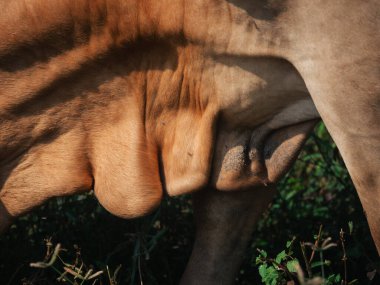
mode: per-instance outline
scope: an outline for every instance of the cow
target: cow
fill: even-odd
[[[75,194],[93,189],[98,200],[112,214],[124,218],[133,218],[147,214],[159,205],[164,194],[171,196],[194,193],[194,210],[196,215],[197,233],[192,254],[181,284],[228,284],[232,282],[254,224],[273,197],[276,182],[288,171],[316,122],[321,118],[338,146],[363,205],[378,251],[380,251],[380,90],[380,2],[376,0],[361,1],[349,0],[326,1],[279,0],[90,0],[0,0],[0,228],[3,232],[14,219],[53,197]]]

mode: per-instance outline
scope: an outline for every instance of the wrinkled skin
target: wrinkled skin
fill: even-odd
[[[321,117],[341,152],[365,210],[375,243],[380,251],[380,178],[378,171],[380,167],[380,51],[379,20],[380,2],[373,0],[362,2],[351,0],[328,1],[274,0],[261,1],[247,0],[184,1],[176,0],[104,0],[10,1],[0,0],[0,230],[6,228],[14,218],[25,213],[52,197],[74,194],[94,189],[99,202],[111,213],[124,218],[140,216],[152,211],[160,202],[164,192],[172,196],[197,192],[197,239],[190,262],[183,279],[184,284],[218,284],[231,283],[253,224],[270,200],[275,183],[288,171],[314,124]],[[225,258],[226,254],[231,256],[228,267]],[[242,223],[232,223],[238,216]],[[237,212],[230,210],[232,206],[239,208]]]

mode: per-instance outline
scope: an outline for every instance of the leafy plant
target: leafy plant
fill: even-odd
[[[303,270],[299,261],[294,255],[293,247],[296,237],[286,243],[286,248],[277,254],[275,258],[270,258],[265,250],[258,249],[259,254],[256,258],[256,264],[259,265],[258,270],[264,284],[269,285],[297,284],[304,285],[350,285],[359,284],[357,279],[347,281],[347,258],[344,240],[344,233],[341,229],[340,236],[341,248],[343,252],[342,260],[344,267],[343,279],[340,273],[331,273],[326,276],[326,267],[330,266],[332,262],[324,258],[324,252],[338,246],[335,242],[334,244],[331,237],[323,238],[322,225],[317,235],[314,236],[314,242],[299,242],[308,277],[306,278]],[[350,232],[352,232],[353,224],[349,223]],[[310,255],[307,254],[307,246],[311,250]],[[318,254],[319,260],[314,260]]]
[[[263,282],[267,285],[271,285],[286,284],[286,281],[290,280],[294,281],[296,277],[297,267],[299,263],[297,259],[293,257],[293,253],[292,248],[295,238],[292,240],[287,242],[286,248],[277,254],[275,258],[269,258],[267,252],[264,250],[258,249],[259,254],[256,258],[256,265],[260,265],[258,269]]]

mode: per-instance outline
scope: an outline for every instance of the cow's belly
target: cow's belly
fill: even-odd
[[[213,71],[215,78],[217,98],[221,107],[222,115],[222,119],[225,125],[230,128],[242,127],[253,129],[262,124],[266,124],[271,128],[275,129],[283,126],[290,125],[319,117],[308,91],[302,79],[295,68],[288,62],[281,59],[270,58],[220,57],[216,62],[215,70]]]

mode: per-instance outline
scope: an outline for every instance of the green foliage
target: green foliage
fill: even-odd
[[[192,221],[191,199],[186,196],[173,199],[166,199],[158,210],[150,216],[128,221],[114,217],[101,208],[92,193],[83,195],[54,199],[36,211],[18,220],[4,236],[0,237],[0,284],[56,284],[58,278],[63,274],[75,284],[91,284],[96,280],[97,284],[137,284],[141,281],[145,284],[177,284],[190,255],[194,232]],[[278,284],[292,280],[300,282],[299,267],[305,272],[304,283],[309,284],[317,276],[322,276],[322,266],[326,284],[343,284],[341,280],[350,280],[351,284],[372,285],[380,284],[378,259],[359,200],[338,152],[328,135],[323,124],[319,124],[306,145],[294,167],[279,184],[277,197],[258,225],[235,284]],[[30,268],[29,263],[41,260],[47,265],[51,260],[54,247],[57,243],[61,244],[59,255],[48,268]],[[308,267],[305,262],[304,253],[309,261],[314,249],[314,256]],[[341,227],[344,232],[345,255],[342,246]],[[95,273],[103,272],[89,280],[82,280],[89,273],[87,279]],[[346,260],[346,272],[342,258]],[[319,236],[319,243],[313,247]],[[320,225],[324,226],[319,235]],[[326,249],[331,244],[338,245]]]
[[[279,272],[272,266],[268,266],[267,264],[263,264],[259,266],[259,273],[262,278],[262,281],[267,285],[273,285],[282,284],[281,279],[282,281],[282,277]]]
[[[331,238],[322,239],[323,234],[321,226],[319,232],[315,237],[314,235],[314,242],[310,243],[300,242],[300,248],[302,252],[308,277],[306,278],[300,262],[294,255],[292,248],[295,240],[294,238],[286,243],[286,249],[277,254],[274,259],[268,257],[268,253],[266,251],[258,249],[259,254],[256,258],[256,264],[260,266],[258,270],[264,285],[271,285],[275,284],[279,285],[284,284],[298,284],[305,285],[309,284],[320,285],[330,285],[353,284],[358,280],[354,280],[348,283],[347,276],[347,269],[346,265],[347,259],[342,259],[344,266],[344,276],[343,280],[339,273],[331,273],[327,276],[325,276],[325,267],[331,266],[331,261],[324,258],[324,252],[337,246],[337,244],[331,242]],[[311,247],[311,252],[309,256],[306,253],[306,246]],[[344,248],[344,236],[342,232],[341,236],[342,248]],[[319,252],[319,260],[313,261],[315,257]]]
[[[259,254],[256,258],[256,265],[260,265],[258,269],[263,283],[266,285],[271,285],[286,284],[286,281],[290,280],[294,280],[295,276],[296,275],[292,274],[297,272],[297,268],[299,264],[298,260],[292,256],[293,252],[292,250],[294,239],[286,243],[286,248],[276,255],[275,259],[269,258],[265,250],[258,249]]]

